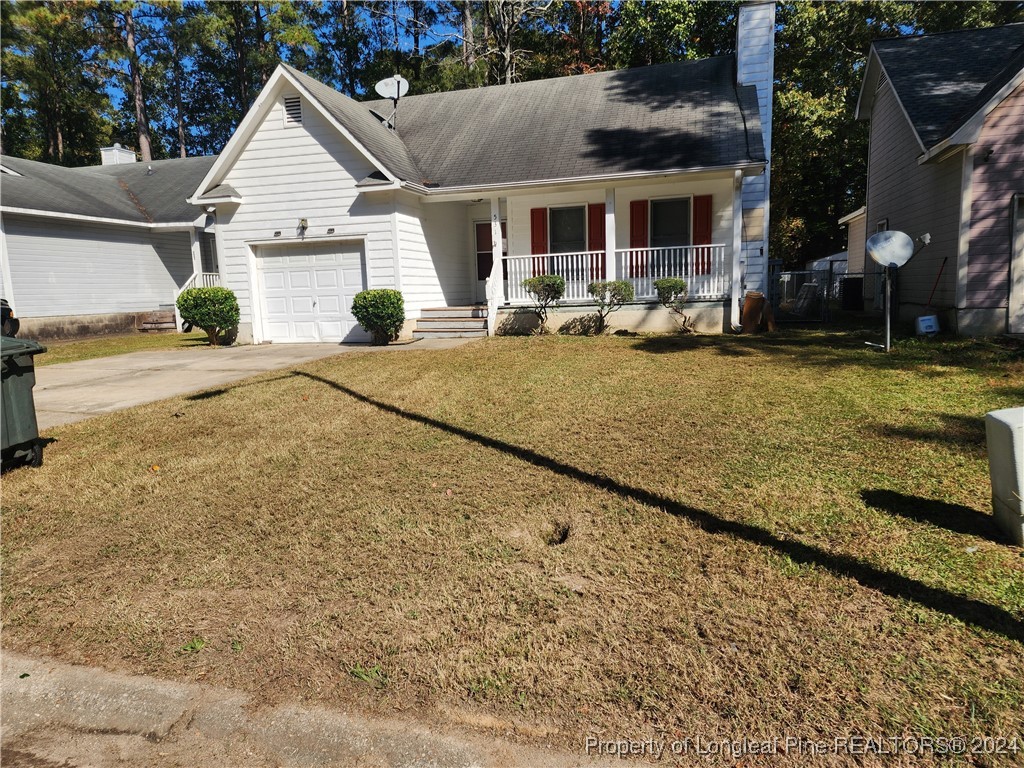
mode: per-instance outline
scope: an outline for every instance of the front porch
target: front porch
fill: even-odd
[[[587,287],[594,281],[622,280],[632,284],[636,301],[656,301],[657,295],[654,283],[661,278],[682,278],[687,282],[689,299],[702,301],[724,299],[730,295],[731,268],[727,256],[727,247],[722,244],[656,248],[619,249],[613,252],[595,251],[503,257],[504,305],[521,306],[532,304],[532,300],[522,285],[524,279],[543,274],[559,275],[565,280],[566,288],[562,303],[593,303]]]

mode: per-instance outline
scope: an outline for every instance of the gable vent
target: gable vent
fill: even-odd
[[[886,72],[882,71],[879,76],[876,88],[876,92],[882,88],[888,81],[888,77]]]
[[[301,125],[302,121],[302,107],[301,98],[297,95],[293,96],[284,96],[284,126]]]

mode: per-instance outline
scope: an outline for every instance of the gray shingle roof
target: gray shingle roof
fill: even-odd
[[[116,165],[70,168],[5,156],[1,163],[22,176],[4,175],[0,185],[0,202],[3,206],[104,218],[120,219],[140,223],[190,223],[198,216],[198,209],[186,201],[216,160],[215,156],[189,158]]]
[[[873,46],[923,145],[928,149],[953,133],[1024,67],[1024,22],[1002,26],[876,41]]]
[[[634,172],[649,172],[746,164],[765,160],[755,88],[735,85],[734,58],[725,57],[451,92],[406,97],[400,101],[397,119],[398,132],[423,176],[422,181],[444,187],[498,184]],[[387,112],[391,102],[375,101],[361,106]]]

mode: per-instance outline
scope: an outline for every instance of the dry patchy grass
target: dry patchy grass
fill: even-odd
[[[111,356],[141,351],[176,349],[184,349],[207,344],[206,333],[140,333],[109,335],[75,340],[42,342],[47,349],[47,353],[35,357],[35,366],[42,366]]]
[[[1024,558],[989,526],[987,466],[979,415],[1022,399],[1024,363],[1016,350],[976,344],[904,345],[888,357],[864,349],[857,337],[803,333],[774,338],[498,338],[449,351],[345,355],[247,381],[213,397],[174,399],[55,430],[44,468],[11,472],[3,484],[4,646],[132,672],[208,681],[247,689],[269,703],[291,698],[497,729],[579,750],[587,734],[640,738],[831,737],[844,734],[1014,735],[1024,726]]]

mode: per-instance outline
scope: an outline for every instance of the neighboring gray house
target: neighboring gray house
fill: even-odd
[[[898,285],[901,315],[909,319],[923,313],[938,279],[931,308],[941,315],[945,326],[964,334],[1024,333],[1024,23],[998,27],[876,41],[870,51],[856,114],[859,120],[871,120],[867,186],[866,235],[885,229],[903,231],[915,238],[929,231],[933,241],[899,271]],[[878,299],[880,281],[875,273],[866,280],[866,297]]]
[[[207,214],[185,200],[216,159],[206,157],[134,163],[134,152],[115,147],[102,150],[104,165],[74,169],[5,156],[0,157],[0,230],[2,294],[11,304],[22,325],[22,336],[53,338],[136,328],[157,310],[171,310],[180,290],[191,284],[215,284],[219,280],[214,241]]]

